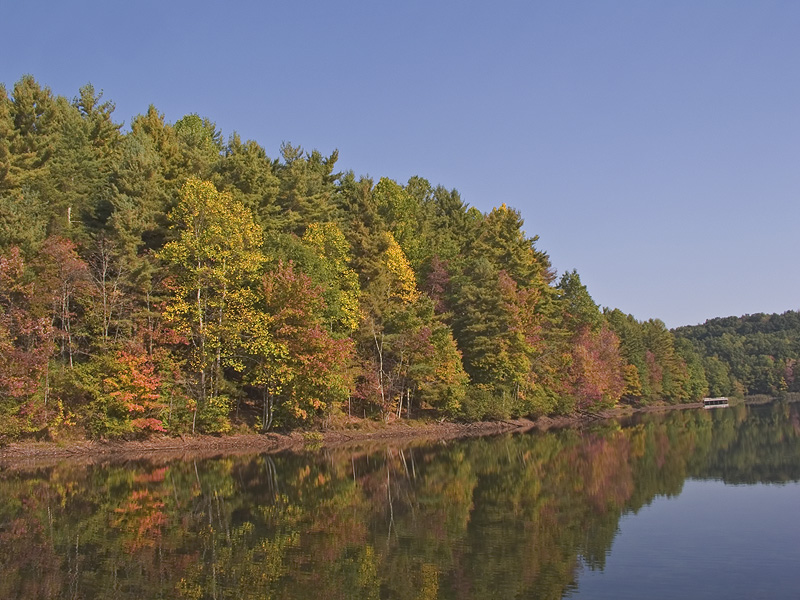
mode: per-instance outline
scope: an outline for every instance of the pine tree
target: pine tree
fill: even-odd
[[[89,85],[80,88],[80,95],[69,104],[62,107],[61,130],[49,168],[49,177],[52,188],[48,193],[54,195],[57,201],[50,203],[57,207],[57,213],[67,213],[67,220],[58,219],[56,229],[61,235],[85,245],[92,235],[96,235],[104,230],[113,211],[111,192],[111,175],[116,164],[120,139],[120,125],[113,122],[111,116],[115,106],[109,102],[101,102],[102,94],[96,95],[93,87]]]
[[[277,167],[267,156],[263,148],[253,140],[242,142],[239,134],[233,133],[217,166],[214,181],[221,191],[228,191],[248,208],[264,231],[271,233],[277,230],[280,209],[277,204],[280,182],[275,172]]]
[[[4,85],[0,84],[0,197],[2,197],[7,190],[12,187],[11,168],[12,170],[11,141],[14,129],[13,120],[11,114],[11,101],[8,96],[7,91]]]
[[[15,84],[11,96],[10,117],[14,127],[9,139],[11,159],[5,187],[20,189],[24,184],[35,188],[46,181],[48,163],[53,154],[59,133],[60,117],[56,99],[48,87],[42,88],[31,76],[26,75]]]
[[[181,168],[187,175],[203,179],[211,179],[212,175],[220,161],[223,148],[222,134],[208,118],[202,118],[193,113],[183,117],[174,124],[173,129],[180,148]]]
[[[361,289],[365,291],[381,277],[383,270],[382,257],[388,246],[387,229],[378,211],[376,203],[372,195],[372,180],[366,178],[356,179],[351,171],[342,177],[335,196],[340,226],[351,248],[352,254],[351,266],[358,275]]]
[[[334,151],[330,156],[326,157],[314,149],[309,155],[303,151],[301,147],[286,143],[282,145],[281,152],[284,162],[277,165],[277,173],[280,183],[280,190],[276,201],[283,211],[281,217],[283,229],[301,236],[307,223],[331,221],[333,214],[333,199],[339,174],[334,172],[335,165],[338,158],[338,151]]]

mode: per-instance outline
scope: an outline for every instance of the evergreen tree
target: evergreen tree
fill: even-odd
[[[676,353],[686,366],[687,373],[687,377],[684,389],[686,393],[682,399],[693,401],[698,401],[707,395],[709,391],[709,384],[703,364],[702,358],[689,341],[681,338],[675,338],[675,347]]]
[[[618,309],[613,309],[604,313],[611,328],[620,340],[620,350],[623,358],[629,366],[625,368],[625,376],[626,386],[622,394],[627,397],[650,399],[652,395],[646,355],[646,348],[641,325],[632,315],[627,315]]]
[[[134,257],[143,251],[160,249],[171,236],[167,216],[177,202],[180,187],[185,179],[180,166],[180,149],[173,129],[164,122],[163,116],[151,105],[146,114],[135,117],[131,124],[131,131],[125,137],[120,149],[120,157],[111,179],[113,212],[111,219],[112,229],[129,256]]]
[[[49,220],[49,211],[47,203],[42,200],[39,193],[29,188],[21,190],[12,190],[0,194],[0,251],[9,250],[13,247],[19,247],[25,257],[34,257],[47,236],[47,228]]]
[[[338,151],[334,151],[330,156],[326,157],[314,149],[309,155],[303,151],[301,147],[285,143],[280,147],[284,163],[277,165],[277,174],[280,184],[277,202],[283,211],[281,215],[281,225],[284,230],[301,235],[307,223],[331,221],[333,214],[333,199],[339,174],[334,172],[335,164],[338,159]]]
[[[372,195],[372,180],[367,178],[356,179],[352,172],[348,172],[341,179],[335,196],[341,229],[350,245],[352,252],[351,266],[358,275],[361,289],[365,291],[382,277],[383,270],[382,257],[388,246],[387,229],[380,215],[375,201]]]
[[[412,178],[406,188],[387,178],[381,178],[373,191],[373,196],[382,219],[402,249],[415,271],[419,272],[430,259],[433,220],[432,208],[430,196],[430,184],[419,178]]]
[[[265,232],[275,232],[278,226],[279,208],[277,204],[277,198],[280,187],[280,182],[276,174],[276,165],[267,156],[263,148],[253,140],[242,142],[239,134],[233,133],[218,164],[214,180],[220,190],[231,192],[234,198],[240,201],[250,210],[257,222]]]
[[[471,385],[489,392],[500,406],[490,408],[499,410],[498,415],[510,414],[512,399],[517,398],[520,385],[525,381],[531,367],[530,349],[525,343],[525,337],[515,321],[516,310],[513,295],[516,291],[516,283],[503,273],[497,270],[487,258],[480,257],[475,259],[453,282],[453,331],[464,361],[464,368],[470,378]]]
[[[14,127],[11,111],[12,106],[6,89],[4,85],[0,84],[0,198],[6,191],[13,186],[11,174],[12,164],[11,143]]]
[[[195,114],[190,114],[183,117],[175,123],[173,127],[176,138],[180,146],[181,165],[182,171],[191,176],[203,179],[210,179],[219,162],[223,148],[222,134],[208,118],[202,118]]]
[[[509,208],[504,204],[500,208],[495,208],[482,220],[477,237],[470,246],[469,250],[471,254],[484,256],[492,262],[496,268],[505,270],[521,287],[540,286],[551,284],[554,276],[548,255],[534,247],[538,237],[528,238],[522,228],[523,220],[517,210]]]
[[[113,211],[111,196],[111,175],[117,161],[117,153],[120,141],[120,125],[114,123],[111,117],[115,106],[109,102],[101,102],[102,94],[96,95],[91,84],[80,88],[80,95],[69,104],[62,107],[61,134],[57,140],[54,154],[50,162],[49,177],[52,188],[48,193],[59,199],[54,203],[60,213],[67,212],[67,221],[58,220],[60,234],[82,244],[87,244],[89,236],[96,235],[104,229]]]
[[[54,152],[60,126],[60,113],[56,100],[49,88],[40,86],[32,76],[26,75],[15,84],[12,93],[9,114],[13,127],[9,137],[10,163],[5,182],[6,189],[20,189],[26,184],[34,188],[46,181],[48,163]]]

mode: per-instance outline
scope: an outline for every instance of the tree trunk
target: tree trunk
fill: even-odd
[[[384,385],[383,354],[383,333],[379,343],[378,338],[373,325],[373,333],[379,360],[379,388],[381,399],[381,408],[382,412],[387,411],[386,403]]]

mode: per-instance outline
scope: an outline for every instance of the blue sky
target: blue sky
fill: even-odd
[[[87,81],[116,103],[116,120],[127,122],[153,103],[171,123],[190,112],[211,118],[227,137],[234,130],[264,146],[273,158],[284,140],[326,153],[339,149],[341,169],[405,182],[412,174],[460,191],[465,202],[485,211],[504,202],[522,211],[528,234],[535,235],[559,272],[576,268],[598,304],[619,308],[641,319],[660,318],[670,327],[698,323],[712,317],[800,309],[799,244],[796,232],[800,214],[800,2],[550,0],[545,2],[324,2],[42,1],[28,0],[3,6],[0,79],[8,89],[26,72],[61,96],[73,97]]]

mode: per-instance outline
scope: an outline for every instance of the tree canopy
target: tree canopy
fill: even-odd
[[[234,427],[263,429],[366,416],[395,419],[424,414],[463,419],[501,418],[599,409],[620,402],[688,402],[708,394],[775,393],[798,390],[799,320],[796,313],[716,320],[672,333],[658,320],[641,322],[614,309],[599,309],[575,270],[557,278],[547,254],[527,231],[520,212],[503,204],[484,214],[464,202],[458,193],[416,176],[404,184],[383,176],[376,180],[337,170],[338,151],[325,154],[285,142],[273,159],[260,144],[234,132],[226,139],[210,118],[191,113],[170,124],[153,105],[132,120],[126,132],[113,117],[114,105],[88,84],[70,101],[26,75],[9,91],[0,88],[0,413],[0,441],[31,434],[56,436],[70,426],[92,436],[134,435],[148,432],[227,431]]]

